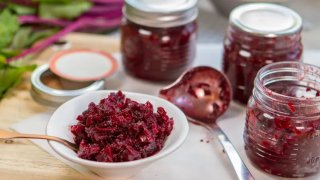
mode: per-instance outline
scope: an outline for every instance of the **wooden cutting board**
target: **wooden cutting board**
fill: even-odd
[[[0,179],[3,180],[8,179],[12,180],[17,179],[47,179],[84,179],[85,177],[65,164],[61,162],[49,154],[27,140],[15,140],[10,144],[0,140]],[[21,121],[38,113],[44,112],[47,108],[34,102],[30,95],[30,74],[26,74],[20,84],[13,89],[10,90],[4,98],[0,102],[0,129],[7,129],[14,123]],[[72,33],[63,38],[62,39],[68,42],[69,49],[93,49],[105,51],[111,53],[119,52],[119,39],[111,38],[105,35],[95,35],[80,33]],[[39,53],[34,56],[32,62],[39,65],[47,63],[52,55],[62,49],[61,47],[51,46],[50,47]]]

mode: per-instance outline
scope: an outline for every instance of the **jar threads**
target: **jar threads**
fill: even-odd
[[[315,66],[298,62],[278,62],[263,67],[258,73],[255,79],[253,94],[248,103],[244,137],[246,153],[253,164],[259,168],[271,174],[287,177],[305,177],[317,173],[320,169],[320,97],[320,68]]]

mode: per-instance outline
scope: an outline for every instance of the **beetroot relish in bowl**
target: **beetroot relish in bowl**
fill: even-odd
[[[136,160],[148,157],[156,153],[162,149],[167,138],[170,134],[173,128],[173,119],[168,117],[166,112],[163,107],[158,107],[155,113],[151,102],[146,102],[145,104],[139,103],[128,98],[120,91],[116,93],[112,93],[106,98],[101,100],[98,104],[90,103],[87,110],[77,117],[78,123],[75,125],[71,126],[71,131],[74,136],[75,143],[79,146],[78,155],[80,158],[94,161],[105,162],[123,162]]]

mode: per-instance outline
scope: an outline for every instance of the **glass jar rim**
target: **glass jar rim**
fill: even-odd
[[[256,91],[263,93],[265,98],[269,100],[274,101],[278,103],[287,104],[290,102],[296,105],[299,104],[309,105],[313,105],[320,104],[320,96],[310,98],[302,97],[294,97],[286,95],[281,94],[273,91],[266,87],[264,83],[263,78],[269,75],[277,70],[280,71],[295,71],[293,70],[298,71],[304,73],[311,74],[318,77],[320,80],[320,67],[310,64],[301,62],[289,61],[281,61],[283,62],[278,62],[266,65],[259,70],[254,81]]]

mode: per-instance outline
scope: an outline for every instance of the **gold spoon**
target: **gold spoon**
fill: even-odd
[[[76,152],[78,151],[78,149],[77,145],[61,138],[53,136],[42,135],[32,134],[26,134],[9,131],[4,130],[0,130],[0,139],[4,139],[5,140],[18,138],[33,139],[43,139],[55,141],[60,143],[66,146]]]

